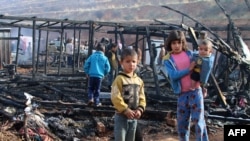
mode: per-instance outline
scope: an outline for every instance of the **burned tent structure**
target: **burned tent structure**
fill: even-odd
[[[191,27],[184,24],[169,24],[156,19],[154,23],[147,25],[141,25],[122,23],[87,21],[75,21],[67,19],[50,19],[31,17],[0,16],[0,26],[4,28],[17,28],[18,33],[16,37],[0,37],[1,41],[17,40],[16,56],[13,62],[2,60],[3,68],[2,73],[8,75],[3,75],[2,82],[0,100],[2,104],[0,112],[9,117],[19,115],[26,106],[26,99],[23,93],[27,92],[36,98],[31,99],[36,102],[41,109],[46,109],[43,113],[50,116],[58,114],[71,117],[75,119],[83,119],[84,116],[107,116],[111,117],[114,111],[109,100],[110,94],[104,83],[102,90],[103,90],[101,97],[104,104],[100,107],[88,107],[86,104],[86,97],[87,83],[85,75],[80,64],[81,60],[80,55],[80,46],[81,32],[86,31],[88,34],[88,48],[87,55],[91,54],[94,47],[94,38],[97,33],[104,30],[106,34],[112,35],[116,43],[119,37],[123,46],[125,46],[126,39],[126,35],[135,35],[134,41],[131,45],[142,49],[143,60],[148,57],[151,62],[147,65],[142,60],[141,75],[144,80],[148,104],[151,108],[144,113],[143,119],[164,120],[171,109],[175,108],[176,100],[176,96],[172,95],[172,91],[169,84],[167,74],[160,71],[155,63],[152,45],[152,38],[155,37],[164,41],[168,36],[169,31],[176,29],[182,30],[186,33],[188,42],[193,45],[194,49],[197,47],[197,33],[203,30],[207,31],[211,36],[210,40],[214,43],[214,47],[217,60],[209,81],[209,98],[205,99],[205,103],[208,111],[207,117],[212,118],[226,119],[239,122],[249,122],[249,116],[250,112],[248,106],[250,98],[249,90],[250,74],[250,56],[249,49],[243,40],[250,40],[240,37],[240,31],[250,31],[250,27],[236,27],[231,19],[227,27],[207,27],[198,21],[179,11],[172,9],[167,6],[163,7],[177,12],[183,15],[183,18],[189,18],[194,22],[195,26]],[[27,28],[32,30],[32,48],[31,73],[24,75],[17,71],[22,65],[18,64],[18,59],[20,52],[20,39],[22,36],[22,28]],[[78,38],[80,40],[74,40],[74,44],[78,44],[74,57],[74,63],[72,67],[65,67],[62,62],[64,57],[63,47],[66,30],[73,32],[74,39]],[[49,33],[56,32],[60,34],[60,48],[52,55],[57,56],[58,63],[55,67],[51,67],[48,61],[50,55],[49,48]],[[226,41],[218,36],[215,32],[220,32],[227,31],[227,37]],[[41,38],[45,38],[45,52],[40,52]],[[222,105],[223,110],[218,110],[210,105],[215,102],[218,106]],[[9,54],[9,50],[2,50],[0,54]],[[96,123],[100,123],[98,119],[94,119]],[[146,51],[149,51],[149,56],[146,56]],[[41,55],[45,58],[40,59]],[[13,108],[17,110],[8,110]],[[45,36],[41,37],[44,32]],[[142,42],[142,46],[138,45]],[[154,47],[159,48],[159,46]]]

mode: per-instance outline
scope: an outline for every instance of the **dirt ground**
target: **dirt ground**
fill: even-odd
[[[143,129],[143,135],[144,141],[178,141],[178,136],[176,130],[170,127],[163,122],[160,122],[160,126],[158,127],[152,127],[148,126],[142,127]],[[0,141],[23,141],[25,140],[23,136],[20,136],[19,132],[16,130],[11,128],[11,129],[6,130],[5,125],[6,122],[4,121],[0,121]],[[81,138],[80,141],[113,141],[113,131],[110,131],[110,132],[103,136],[89,136]],[[210,141],[223,141],[223,128],[221,127],[217,127],[216,130],[209,132],[209,137]],[[191,132],[190,139],[190,141],[195,141],[195,137],[193,134],[193,132]],[[27,69],[25,70],[18,70],[21,71],[23,73],[27,73],[31,71],[32,70]],[[46,141],[51,141],[51,139],[46,139],[48,140],[43,140]],[[1,120],[1,116],[0,114],[0,118]]]
[[[178,141],[178,136],[176,135],[164,133],[156,133],[158,134],[154,134],[146,135],[144,137],[144,141]],[[11,131],[5,131],[0,133],[0,141],[23,141],[24,139],[25,138],[20,137],[17,132]],[[223,130],[220,131],[215,134],[217,135],[210,135],[209,137],[210,141],[222,141],[223,139]],[[107,137],[88,137],[90,138],[82,139],[82,141],[112,141]],[[195,138],[192,136],[191,135],[190,141],[195,141]]]
[[[178,137],[176,131],[169,131],[165,130],[160,132],[148,133],[148,132],[143,134],[144,141],[178,141]],[[17,131],[13,130],[4,131],[2,130],[2,126],[1,124],[0,141],[24,141],[24,137],[21,137]],[[113,141],[112,137],[113,132],[108,133],[108,134],[101,137],[95,136],[90,136],[82,138],[81,141]],[[210,131],[209,136],[210,141],[222,141],[224,137],[223,136],[223,128],[219,128],[216,131],[216,132],[211,133]],[[192,132],[190,136],[190,141],[195,141],[195,137]],[[48,140],[44,140],[47,141],[51,141],[49,138]]]
[[[159,134],[146,135],[145,137],[145,141],[179,141],[178,138],[177,134],[163,133],[157,133]],[[223,130],[221,129],[222,130],[217,130],[219,131],[215,134],[210,134],[209,136],[209,140],[212,141],[223,141],[224,139]],[[192,135],[191,134],[190,141],[195,141],[195,137]]]

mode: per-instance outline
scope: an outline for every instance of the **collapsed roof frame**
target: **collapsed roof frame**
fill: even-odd
[[[81,30],[88,30],[89,36],[88,43],[89,41],[89,45],[88,56],[92,53],[94,42],[94,33],[101,28],[106,26],[109,27],[114,27],[114,30],[110,31],[107,31],[107,34],[115,34],[115,41],[117,41],[117,36],[120,35],[122,44],[124,45],[124,39],[123,35],[127,34],[131,34],[136,35],[136,40],[134,44],[137,49],[138,47],[138,41],[145,38],[149,48],[150,56],[150,64],[153,69],[154,77],[156,88],[156,92],[159,93],[159,86],[156,73],[155,64],[153,63],[154,58],[152,53],[151,42],[151,36],[162,37],[164,41],[167,37],[167,32],[176,29],[180,29],[185,30],[192,34],[195,38],[194,31],[207,30],[203,27],[197,26],[190,28],[182,24],[178,25],[173,24],[169,24],[156,20],[157,23],[150,24],[145,26],[141,25],[130,24],[109,22],[85,21],[79,21],[64,19],[52,19],[46,18],[28,17],[8,16],[0,15],[0,26],[9,27],[18,27],[18,37],[14,38],[18,41],[17,45],[17,49],[16,53],[18,54],[19,49],[19,44],[21,33],[20,34],[21,28],[28,28],[32,29],[33,44],[32,48],[33,52],[32,56],[36,56],[34,51],[37,34],[36,36],[36,30],[39,30],[38,37],[38,45],[37,56],[39,58],[40,41],[41,35],[41,31],[47,31],[46,40],[46,55],[44,71],[46,75],[47,71],[48,41],[49,32],[59,32],[62,40],[65,29],[74,30],[74,39],[76,36],[76,31],[79,30],[79,40],[80,38],[80,34]],[[35,78],[35,74],[38,68],[38,58],[36,63],[34,57],[32,57],[32,63],[33,69],[32,74],[32,78]],[[229,27],[209,27],[213,31],[227,31]],[[237,28],[243,31],[250,31],[250,26],[245,26]],[[62,55],[62,46],[63,42],[61,40],[60,45],[60,56],[59,61],[61,61]],[[61,73],[61,63],[58,64],[58,70],[57,74],[60,75]],[[194,38],[187,38],[189,42],[195,43]],[[79,48],[80,44],[79,42],[78,51],[78,67],[79,65]],[[72,70],[74,74],[75,71],[75,63]],[[143,35],[143,38],[139,39],[139,35]],[[17,62],[18,57],[16,57],[16,66]],[[143,57],[144,55],[144,48],[143,50]],[[75,39],[74,42],[75,45]]]

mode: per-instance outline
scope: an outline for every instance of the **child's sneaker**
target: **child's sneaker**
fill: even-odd
[[[101,105],[103,104],[99,103],[94,106],[98,107],[103,106]]]
[[[94,102],[92,101],[94,100],[89,100],[87,104],[88,106],[92,106]]]

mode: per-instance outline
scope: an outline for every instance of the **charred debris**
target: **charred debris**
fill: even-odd
[[[107,34],[114,36],[115,42],[120,39],[122,46],[126,44],[126,35],[135,35],[135,41],[132,45],[138,48],[141,42],[142,56],[144,61],[148,57],[151,59],[149,64],[142,63],[139,74],[144,81],[148,107],[142,119],[150,121],[163,121],[174,127],[176,125],[175,118],[176,101],[177,97],[173,94],[168,81],[168,77],[160,65],[154,64],[155,60],[151,41],[155,37],[159,39],[165,40],[168,36],[169,31],[176,29],[182,30],[186,33],[188,42],[193,45],[194,49],[197,45],[198,33],[203,30],[209,32],[209,38],[214,44],[214,48],[217,62],[215,64],[209,82],[208,92],[209,96],[205,99],[206,113],[206,117],[210,122],[215,119],[225,121],[244,124],[250,124],[250,112],[249,108],[250,96],[250,55],[249,48],[243,40],[250,40],[241,38],[241,31],[250,31],[250,26],[237,27],[221,5],[217,3],[228,18],[228,27],[222,27],[218,26],[208,27],[186,14],[166,6],[162,6],[168,9],[180,13],[184,19],[186,18],[194,22],[195,26],[191,27],[184,24],[173,24],[167,23],[157,20],[153,23],[149,25],[141,25],[120,23],[89,21],[72,21],[68,19],[51,19],[32,17],[21,17],[0,15],[0,26],[4,28],[0,31],[8,32],[8,28],[18,28],[18,33],[16,37],[5,36],[0,37],[1,43],[17,40],[16,57],[11,61],[7,58],[10,57],[9,47],[4,46],[0,51],[1,55],[7,57],[1,58],[0,105],[1,120],[8,120],[2,124],[1,130],[7,130],[11,128],[16,128],[28,141],[37,134],[41,138],[45,136],[51,138],[58,140],[71,140],[74,138],[87,136],[88,134],[101,136],[108,131],[112,131],[113,123],[112,118],[114,111],[110,99],[110,93],[107,84],[107,79],[104,78],[101,95],[102,107],[91,107],[87,106],[87,79],[82,69],[82,64],[87,56],[91,54],[94,47],[94,38],[102,28]],[[72,67],[66,66],[63,51],[63,40],[60,41],[60,48],[53,52],[49,51],[49,33],[54,32],[59,33],[61,39],[65,38],[65,31],[72,31],[74,38],[82,39],[81,32],[88,31],[88,49],[85,54],[81,54],[80,49],[80,40],[74,40],[74,44],[78,44],[74,53],[74,63]],[[29,65],[25,64],[19,64],[18,59],[20,52],[20,40],[23,28],[27,28],[32,30],[32,57]],[[44,53],[40,51],[40,44],[41,38],[46,40],[45,49]],[[217,33],[227,31],[227,39],[220,38]],[[57,56],[53,66],[49,60],[51,56]],[[20,72],[24,68],[29,68],[29,73]],[[107,47],[111,40],[101,40],[106,41]],[[144,53],[149,50],[149,57]],[[42,38],[43,32],[46,36]]]

